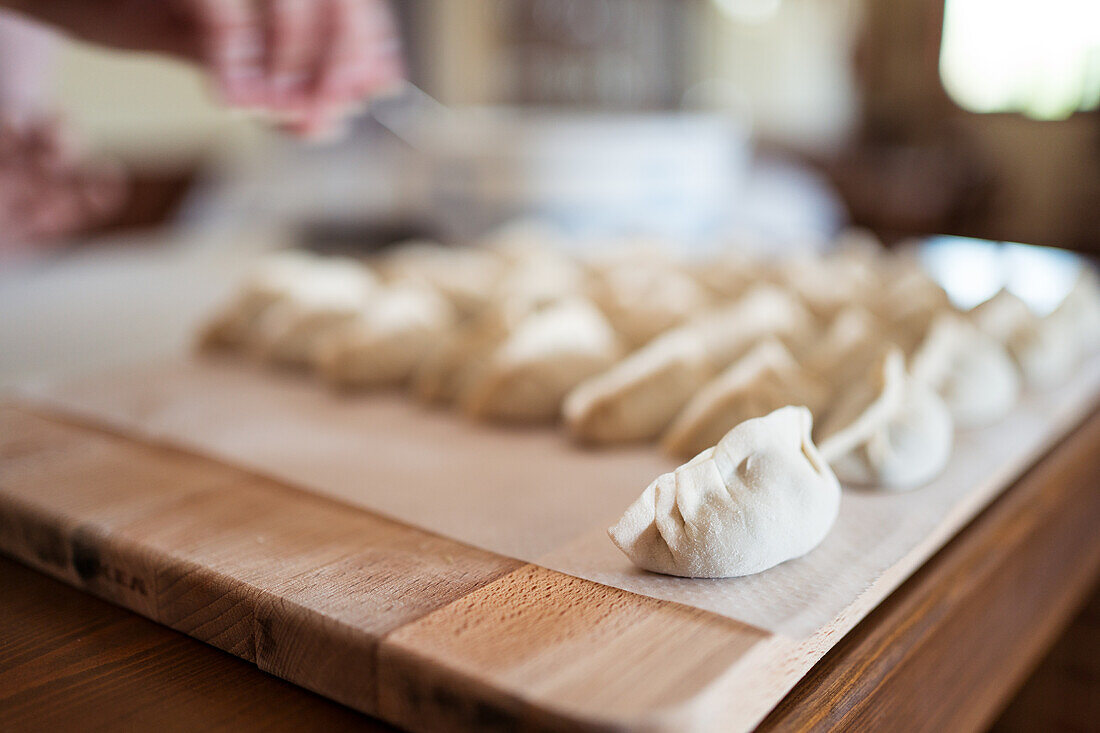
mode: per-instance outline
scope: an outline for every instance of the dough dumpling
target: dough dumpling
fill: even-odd
[[[569,299],[529,314],[494,351],[484,370],[462,399],[464,408],[471,416],[494,420],[538,422],[556,420],[560,414],[562,401],[570,390],[585,379],[610,367],[620,356],[619,342],[613,330],[596,307],[584,299]]]
[[[419,283],[406,283],[386,286],[370,298],[366,309],[351,321],[336,328],[319,339],[314,356],[315,364],[319,373],[333,384],[342,387],[371,387],[399,384],[407,380],[431,348],[454,326],[455,314],[453,306],[437,292]]]
[[[1050,387],[1068,378],[1083,360],[1100,348],[1100,289],[1097,285],[1095,274],[1087,269],[1082,271],[1074,286],[1059,307],[1044,318],[1033,318],[1014,330],[1005,342],[1019,365],[1029,385],[1040,388]]]
[[[662,332],[679,325],[706,307],[709,297],[693,278],[676,268],[674,263],[652,256],[645,258],[616,263],[602,270],[592,286],[593,299],[606,315],[614,328],[631,348],[641,346]]]
[[[812,257],[806,256],[792,259],[782,265],[782,280],[810,309],[819,318],[830,319],[843,307],[869,302],[876,291],[877,281],[875,273],[866,263],[855,257]]]
[[[688,458],[717,443],[730,429],[746,420],[763,416],[785,405],[802,405],[815,412],[827,401],[827,387],[803,371],[783,344],[770,337],[755,346],[744,356],[704,386],[679,414],[662,438],[663,448],[673,456]]]
[[[815,326],[815,319],[794,295],[775,286],[759,285],[750,290],[734,303],[709,311],[688,322],[683,328],[696,334],[705,344],[707,356],[715,370],[724,368],[741,356],[755,343],[766,336],[775,336],[796,344],[809,337]]]
[[[806,408],[788,406],[736,426],[714,446],[672,472],[659,476],[626,511],[618,523],[609,529],[611,539],[635,565],[650,571],[685,577],[721,578],[751,575],[810,552],[824,539],[836,520],[840,499],[840,484],[811,440],[812,416]]]
[[[382,259],[378,266],[380,273],[390,282],[420,282],[439,292],[450,301],[460,315],[470,316],[488,304],[491,295],[504,273],[505,265],[503,258],[495,253],[476,247],[445,246],[431,242],[409,242],[398,245]]]
[[[700,285],[716,296],[727,300],[741,296],[755,283],[771,280],[772,274],[763,262],[737,248],[730,248],[720,253],[714,258],[689,265],[689,271]]]
[[[1082,348],[1069,310],[1060,309],[1044,318],[1036,316],[1023,301],[1008,291],[1002,290],[992,298],[973,309],[970,314],[971,319],[980,329],[1005,345],[1021,371],[1028,385],[1042,389],[1058,383],[1070,376],[1080,360]]]
[[[680,328],[661,335],[607,370],[579,384],[565,399],[563,413],[571,436],[583,442],[602,444],[656,439],[690,398],[714,373],[705,344],[696,333]]]
[[[496,303],[508,303],[511,308],[526,313],[566,299],[584,296],[587,285],[587,274],[580,264],[562,253],[552,249],[535,248],[529,251],[516,252],[511,264],[502,276],[492,294],[492,300]]]
[[[289,296],[298,280],[318,261],[319,257],[300,250],[287,250],[265,256],[256,268],[244,281],[233,298],[206,323],[200,332],[199,341],[200,348],[235,348],[243,346],[250,337],[261,314],[274,303]]]
[[[1079,341],[1083,355],[1089,356],[1100,349],[1100,282],[1095,271],[1086,266],[1082,270],[1073,287],[1062,303],[1051,315],[1063,319]]]
[[[884,278],[880,296],[874,305],[873,312],[888,325],[891,340],[901,346],[908,356],[921,344],[931,324],[940,314],[954,310],[945,290],[937,283],[916,263],[904,257],[898,257],[892,262],[891,273]]]
[[[486,366],[489,356],[507,335],[507,330],[494,318],[477,318],[463,324],[442,336],[440,340],[427,351],[413,373],[412,390],[416,397],[427,403],[450,404],[460,399]]]
[[[949,411],[941,398],[927,386],[913,379],[906,373],[903,354],[897,346],[889,346],[876,361],[863,381],[854,385],[840,398],[836,407],[823,424],[819,440],[820,449],[841,481],[845,483],[895,490],[912,489],[927,483],[941,473],[949,459],[953,441],[953,424]]]
[[[276,363],[293,366],[307,366],[311,361],[315,346],[320,338],[335,327],[353,319],[362,312],[377,286],[377,279],[370,270],[355,261],[341,258],[320,259],[297,275],[285,296],[264,310],[247,340],[260,356]]]
[[[836,388],[841,388],[855,378],[861,377],[879,352],[884,341],[884,328],[880,321],[862,306],[849,306],[837,313],[822,338],[807,349],[803,362],[807,370]]]
[[[1004,346],[958,315],[945,314],[937,317],[924,340],[911,360],[910,371],[914,379],[925,384],[941,395],[957,426],[967,428],[980,427],[997,421],[1013,408],[1019,396],[1020,380],[1016,367]]]
[[[691,398],[713,375],[733,362],[764,336],[779,335],[794,339],[800,338],[812,328],[813,319],[795,297],[773,286],[758,286],[734,303],[708,312],[659,336],[603,374],[581,384],[566,400],[564,413],[571,434],[580,440],[593,443],[608,443],[657,439]]]
[[[1019,330],[1033,326],[1038,318],[1020,298],[1009,291],[1003,289],[992,297],[974,308],[968,314],[971,320],[980,330],[1002,343],[1007,343],[1011,336]]]

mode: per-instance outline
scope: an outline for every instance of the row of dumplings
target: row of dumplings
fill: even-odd
[[[1084,271],[1063,303],[1051,314],[1040,319],[1013,295],[1003,291],[965,316],[941,304],[918,316],[911,310],[885,335],[870,336],[883,316],[849,303],[834,318],[824,338],[810,345],[801,364],[779,342],[767,337],[696,393],[665,435],[678,436],[675,425],[709,424],[699,415],[721,415],[702,443],[716,436],[715,442],[675,470],[657,477],[608,531],[613,543],[637,566],[655,572],[686,577],[723,578],[754,574],[809,553],[828,536],[840,509],[841,481],[887,489],[910,488],[928,482],[943,468],[950,455],[954,425],[977,427],[998,419],[1013,406],[1023,383],[1042,389],[1065,378],[1100,345],[1100,293],[1093,272]],[[813,381],[821,378],[834,389],[832,398],[819,392]],[[824,404],[816,430],[810,407]],[[911,334],[903,325],[919,324]]]
[[[889,490],[914,489],[938,476],[950,458],[955,428],[975,428],[994,422],[1011,410],[1024,386],[1041,390],[1065,379],[1100,346],[1100,290],[1094,273],[1085,269],[1060,307],[1042,318],[1005,290],[966,314],[952,307],[944,291],[908,256],[889,253],[867,235],[848,232],[827,256],[762,261],[733,251],[700,263],[679,261],[650,246],[634,244],[584,259],[571,257],[533,237],[499,237],[475,247],[453,248],[427,243],[409,243],[369,262],[285,252],[269,257],[201,333],[204,346],[239,350],[277,364],[310,369],[340,389],[403,385],[427,402],[452,404],[475,418],[511,422],[561,421],[576,441],[596,445],[658,440],[665,451],[689,462],[655,480],[609,533],[630,560],[648,570],[692,577],[725,577],[753,573],[805,553],[820,542],[835,522],[841,481]]]
[[[309,368],[340,389],[405,385],[426,402],[451,404],[478,419],[513,422],[562,422],[576,441],[596,445],[658,440],[667,453],[684,460],[713,445],[736,424],[789,404],[808,406],[815,418],[815,440],[831,450],[850,449],[832,459],[843,481],[909,489],[933,479],[950,456],[952,426],[977,427],[995,421],[1014,406],[1022,381],[1041,388],[1065,379],[1100,339],[1100,296],[1094,276],[1086,271],[1061,307],[1042,319],[1006,290],[966,315],[952,308],[944,291],[907,257],[889,254],[865,234],[847,233],[831,255],[767,261],[732,252],[701,262],[682,262],[646,244],[625,245],[586,259],[571,257],[530,234],[501,236],[472,248],[410,242],[368,262],[289,251],[270,256],[203,330],[204,345],[237,349],[281,365]],[[848,428],[870,404],[892,416],[877,442],[852,444]]]

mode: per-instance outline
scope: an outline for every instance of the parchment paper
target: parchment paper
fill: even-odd
[[[577,448],[558,429],[508,429],[477,424],[449,411],[427,408],[400,394],[336,395],[306,376],[272,372],[259,366],[209,358],[187,358],[70,382],[27,385],[21,393],[57,410],[105,424],[132,435],[174,444],[477,546],[615,587],[708,610],[769,631],[797,637],[807,636],[845,613],[863,613],[902,580],[1092,409],[1100,392],[1100,357],[1081,367],[1073,379],[1050,392],[1028,395],[1011,415],[990,428],[959,433],[948,469],[936,482],[912,492],[897,494],[845,489],[837,524],[823,543],[809,555],[748,578],[720,580],[679,579],[636,570],[610,542],[605,530],[657,475],[677,465],[650,446],[597,451]]]

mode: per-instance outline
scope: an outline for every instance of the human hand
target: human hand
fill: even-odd
[[[227,103],[267,110],[294,132],[309,135],[325,131],[362,100],[397,82],[403,72],[398,40],[389,9],[383,0],[192,0],[174,0],[194,16],[196,58],[207,68]]]
[[[55,242],[65,235],[102,223],[116,211],[125,198],[124,176],[118,166],[106,161],[93,161],[82,156],[72,140],[66,138],[60,125],[54,119],[18,123],[0,118],[0,260]]]
[[[288,130],[303,135],[316,135],[330,128],[358,103],[396,83],[404,72],[397,33],[387,0],[0,0],[0,5],[6,5],[60,27],[85,40],[121,48],[168,53],[191,60],[209,74],[219,95],[228,104],[260,110],[270,114]]]

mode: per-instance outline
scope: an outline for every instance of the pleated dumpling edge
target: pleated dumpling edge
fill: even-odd
[[[728,432],[718,444],[671,472],[659,476],[626,511],[618,523],[609,529],[611,539],[635,565],[653,572],[684,577],[721,578],[751,575],[810,552],[824,539],[835,522],[839,510],[840,484],[811,440],[812,416],[807,408],[787,406],[762,417],[744,421]]]

